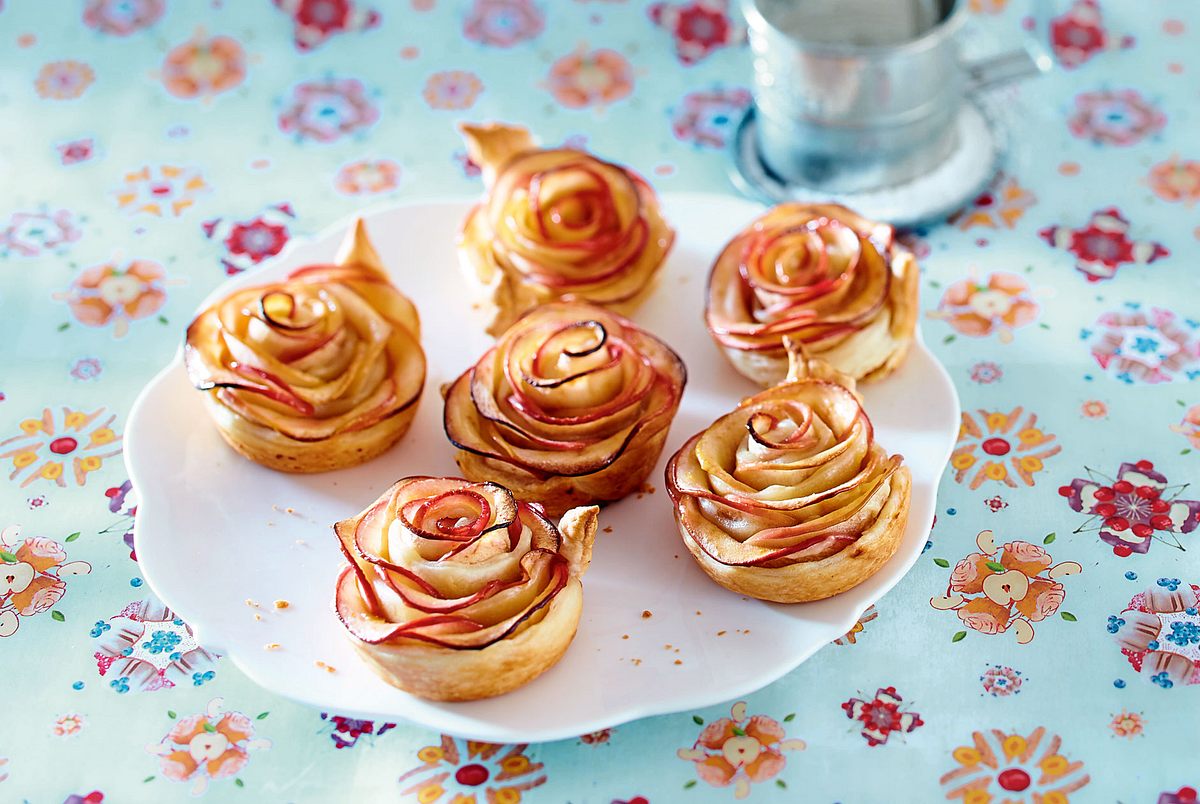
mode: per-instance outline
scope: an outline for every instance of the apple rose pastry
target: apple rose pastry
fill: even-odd
[[[890,226],[871,222],[840,205],[787,203],[774,207],[729,242],[716,261],[709,276],[706,322],[710,332],[735,368],[743,375],[767,387],[781,381],[788,369],[788,357],[782,341],[787,337],[804,345],[808,354],[861,381],[884,377],[901,363],[913,337],[917,319],[918,267],[912,254],[896,242]]]
[[[657,462],[687,379],[683,361],[664,343],[617,314],[590,304],[557,302],[528,313],[501,336],[495,346],[447,388],[443,423],[449,440],[460,449],[456,462],[467,478],[500,482],[521,499],[538,502],[553,516],[574,505],[617,500],[640,488]]]
[[[287,472],[317,472],[349,467],[379,455],[401,438],[411,424],[424,383],[425,359],[419,340],[419,322],[415,306],[391,284],[360,219],[347,238],[335,265],[312,265],[295,270],[283,281],[236,290],[199,314],[187,330],[184,354],[188,376],[196,388],[203,391],[206,405],[225,441],[241,454],[265,466]]]
[[[871,424],[863,410],[852,379],[820,361],[803,358],[795,351],[786,381],[744,400],[738,407],[686,442],[668,463],[665,478],[683,540],[703,570],[722,586],[741,594],[781,603],[811,601],[838,594],[864,581],[897,551],[905,526],[910,500],[910,473],[899,455],[890,456],[874,439]]]
[[[398,481],[365,511],[333,526],[349,565],[338,578],[334,607],[358,653],[383,680],[417,696],[438,700],[470,700],[499,695],[526,684],[552,666],[563,655],[575,635],[582,609],[581,578],[589,564],[599,513],[595,506],[569,510],[556,528],[538,506],[516,501],[510,491],[494,483],[475,483],[455,478],[412,477]]]
[[[557,299],[588,301],[628,312],[650,291],[652,281],[672,245],[674,233],[660,215],[657,198],[647,182],[631,170],[571,148],[540,149],[525,128],[495,124],[483,126],[463,125],[469,156],[481,166],[487,190],[486,199],[472,210],[464,224],[459,246],[464,270],[484,288],[495,311],[487,332],[494,337],[505,330],[523,313],[539,305]]]

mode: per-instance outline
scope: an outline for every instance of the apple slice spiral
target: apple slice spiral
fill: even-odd
[[[529,309],[556,299],[588,301],[628,312],[643,298],[672,244],[675,235],[660,214],[657,200],[651,185],[631,170],[570,148],[538,149],[527,129],[495,124],[487,126],[463,126],[470,156],[481,166],[487,190],[486,199],[467,216],[460,239],[460,252],[466,273],[488,291],[494,314],[487,332],[497,336]]]
[[[312,265],[295,270],[283,281],[236,290],[200,313],[188,328],[184,352],[188,376],[195,387],[205,392],[206,405],[224,439],[241,454],[270,468],[291,472],[315,472],[342,468],[366,461],[391,447],[410,427],[425,378],[425,357],[419,341],[419,319],[414,305],[390,283],[361,221],[356,222],[335,265]]]
[[[817,360],[806,359],[789,340],[793,360],[786,381],[743,400],[737,408],[688,440],[668,463],[665,477],[682,538],[702,569],[720,584],[737,593],[775,602],[790,603],[826,598],[855,586],[877,571],[897,550],[906,524],[910,493],[910,474],[900,455],[890,455],[874,440],[873,430],[850,377]]]
[[[560,302],[538,308],[518,320],[474,366],[462,374],[446,391],[444,423],[448,438],[460,451],[456,459],[464,476],[476,480],[495,480],[512,489],[519,498],[540,503],[554,516],[577,504],[617,500],[640,488],[658,460],[687,378],[683,361],[665,344],[621,316],[594,305]]]
[[[572,509],[556,528],[538,506],[517,501],[508,489],[496,484],[441,477],[411,477],[398,481],[362,513],[333,526],[348,564],[338,578],[334,608],[358,653],[382,679],[417,696],[439,700],[470,700],[502,694],[531,681],[559,660],[574,637],[582,609],[581,577],[589,565],[599,512],[595,506]]]
[[[782,342],[785,336],[804,345],[808,354],[861,381],[883,378],[901,363],[913,338],[917,319],[918,267],[912,254],[895,240],[890,226],[869,221],[840,205],[787,203],[774,207],[732,239],[715,261],[709,277],[706,322],[712,336],[738,372],[767,387],[784,377],[789,361]]]

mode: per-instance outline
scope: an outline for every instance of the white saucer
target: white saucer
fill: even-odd
[[[958,143],[953,153],[933,171],[909,182],[879,189],[849,193],[831,193],[785,182],[765,167],[758,154],[755,107],[751,106],[740,123],[733,142],[734,168],[731,172],[734,182],[745,195],[773,204],[787,201],[840,203],[871,219],[887,222],[899,227],[911,227],[944,219],[981,193],[999,170],[1005,150],[1002,130],[985,110],[972,99],[964,102],[955,122]]]

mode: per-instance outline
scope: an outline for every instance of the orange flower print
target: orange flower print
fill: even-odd
[[[1083,417],[1090,419],[1106,419],[1109,411],[1107,404],[1103,401],[1099,400],[1088,400],[1082,403],[1080,410]]]
[[[51,100],[69,100],[79,98],[94,81],[95,73],[88,64],[72,60],[66,60],[46,64],[41,69],[35,81],[35,89],[41,98]]]
[[[1153,166],[1148,177],[1148,183],[1152,191],[1163,200],[1174,203],[1181,202],[1189,207],[1200,199],[1200,162],[1189,160],[1181,160],[1177,155]]]
[[[783,726],[772,718],[760,715],[748,716],[746,702],[738,702],[731,708],[731,718],[722,718],[706,726],[700,733],[692,748],[678,749],[677,756],[681,759],[694,762],[697,774],[701,780],[715,787],[734,786],[734,798],[743,799],[750,794],[752,784],[766,781],[778,775],[787,766],[784,752],[803,750],[806,743],[797,739],[787,739]]]
[[[462,110],[470,108],[484,88],[480,79],[473,73],[455,70],[436,73],[429,77],[423,89],[423,96],[430,108],[440,110]]]
[[[970,804],[1070,804],[1071,795],[1091,782],[1082,762],[1070,760],[1060,752],[1062,741],[1057,735],[1049,735],[1043,726],[1026,735],[994,729],[987,732],[977,731],[972,734],[972,744],[956,747],[951,754],[957,766],[940,778],[947,800],[956,800]]]
[[[194,204],[197,197],[209,189],[203,178],[197,171],[187,168],[169,165],[162,165],[154,168],[147,166],[125,174],[123,187],[115,193],[118,207],[130,213],[146,213],[158,218],[168,214],[176,218]]]
[[[223,699],[218,697],[210,701],[205,712],[180,719],[159,744],[149,746],[146,750],[160,757],[161,771],[166,778],[179,782],[193,781],[192,795],[200,795],[206,791],[210,781],[233,777],[249,762],[249,751],[269,749],[272,743],[268,740],[254,738],[255,730],[253,722],[247,715],[234,711],[222,712]]]
[[[1171,430],[1180,434],[1187,438],[1193,449],[1200,450],[1200,404],[1196,404],[1187,409],[1182,420],[1179,424],[1170,426]]]
[[[1015,178],[1002,176],[996,181],[996,186],[978,196],[974,201],[972,206],[955,217],[952,222],[960,229],[965,231],[977,226],[995,229],[1002,228],[1013,229],[1028,209],[1036,203],[1037,199],[1033,193],[1020,185]]]
[[[585,47],[581,47],[574,52],[555,61],[551,68],[546,86],[559,103],[568,108],[579,109],[595,106],[602,108],[631,94],[634,83],[634,74],[632,66],[622,55],[610,49],[599,49],[587,51]]]
[[[997,549],[992,531],[984,530],[977,535],[978,552],[969,554],[953,568],[946,595],[930,599],[933,608],[943,611],[955,611],[965,627],[987,635],[1001,634],[1013,629],[1018,644],[1027,644],[1035,637],[1032,623],[1042,621],[1058,612],[1065,598],[1065,588],[1057,579],[1082,572],[1082,566],[1075,562],[1054,563],[1051,557],[1042,547],[1023,541],[1008,542]]]
[[[197,32],[193,38],[172,49],[167,55],[162,68],[162,82],[167,91],[175,97],[187,100],[200,98],[206,100],[236,87],[242,83],[246,75],[246,53],[238,41],[226,36],[207,37],[201,32]]]
[[[422,747],[416,755],[422,764],[400,776],[402,796],[414,795],[418,804],[520,804],[524,792],[544,784],[548,778],[541,771],[544,765],[532,761],[525,753],[527,744],[511,746],[459,739],[443,734],[440,744]]]
[[[52,730],[55,735],[61,737],[68,737],[77,734],[83,727],[85,722],[83,716],[78,714],[68,714],[60,716],[56,719],[53,725]]]
[[[66,487],[66,461],[70,459],[76,485],[85,486],[87,474],[101,468],[105,459],[121,453],[118,443],[121,438],[111,427],[117,416],[113,414],[102,420],[103,407],[90,414],[64,407],[60,418],[46,407],[40,418],[29,418],[20,422],[21,434],[0,442],[0,449],[12,445],[8,451],[0,453],[0,460],[11,459],[13,467],[9,480],[15,480],[23,473],[29,472],[21,484],[22,489],[40,478],[51,481],[62,487]]]
[[[55,299],[66,302],[76,320],[87,326],[102,327],[113,325],[113,336],[120,338],[127,334],[132,321],[145,318],[157,312],[166,301],[168,282],[161,266],[147,260],[134,260],[120,267],[111,263],[94,266],[81,273],[66,291],[54,295]]]
[[[335,179],[335,186],[338,191],[348,195],[361,195],[382,193],[397,189],[402,168],[395,162],[385,159],[356,161],[343,166],[339,171]]]
[[[1115,736],[1132,739],[1137,736],[1144,736],[1145,721],[1141,713],[1123,711],[1115,715],[1108,726]]]
[[[865,629],[865,625],[878,617],[878,612],[875,606],[871,604],[862,614],[857,621],[846,634],[834,640],[834,644],[839,645],[856,644],[858,635],[862,633]]]
[[[61,600],[67,590],[65,578],[91,573],[91,564],[82,561],[68,562],[66,552],[61,543],[45,538],[21,538],[20,527],[13,524],[0,532],[0,638],[11,637],[20,627],[20,618],[31,617],[50,610]]]
[[[1005,273],[993,273],[982,283],[974,276],[955,282],[945,292],[937,309],[928,313],[929,318],[947,321],[958,333],[973,337],[985,337],[996,333],[1003,344],[1013,340],[1013,330],[1031,323],[1037,318],[1039,308],[1027,283],[1017,275]]]
[[[978,14],[996,15],[1002,13],[1008,5],[1009,0],[970,0],[969,7],[972,12]]]
[[[1034,475],[1045,469],[1044,460],[1061,452],[1061,446],[1053,443],[1056,437],[1037,428],[1037,415],[1029,412],[1022,421],[1023,407],[1018,407],[1009,412],[978,410],[976,416],[963,411],[956,450],[951,455],[950,465],[955,472],[955,482],[962,483],[970,475],[969,489],[975,490],[989,480],[1017,488],[1013,473],[1027,486],[1035,485]]]

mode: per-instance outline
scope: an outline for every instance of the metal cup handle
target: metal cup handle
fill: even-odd
[[[967,91],[972,93],[989,89],[1001,85],[1034,77],[1047,71],[1053,64],[1046,54],[1036,54],[1024,49],[1019,49],[1002,53],[965,63],[962,68],[965,74],[967,83]]]
[[[1045,0],[1032,0],[1033,39],[1028,46],[963,63],[962,68],[965,74],[967,91],[972,93],[986,90],[1009,83],[1035,77],[1050,70],[1054,64],[1053,54],[1043,43],[1048,41],[1052,3]]]

